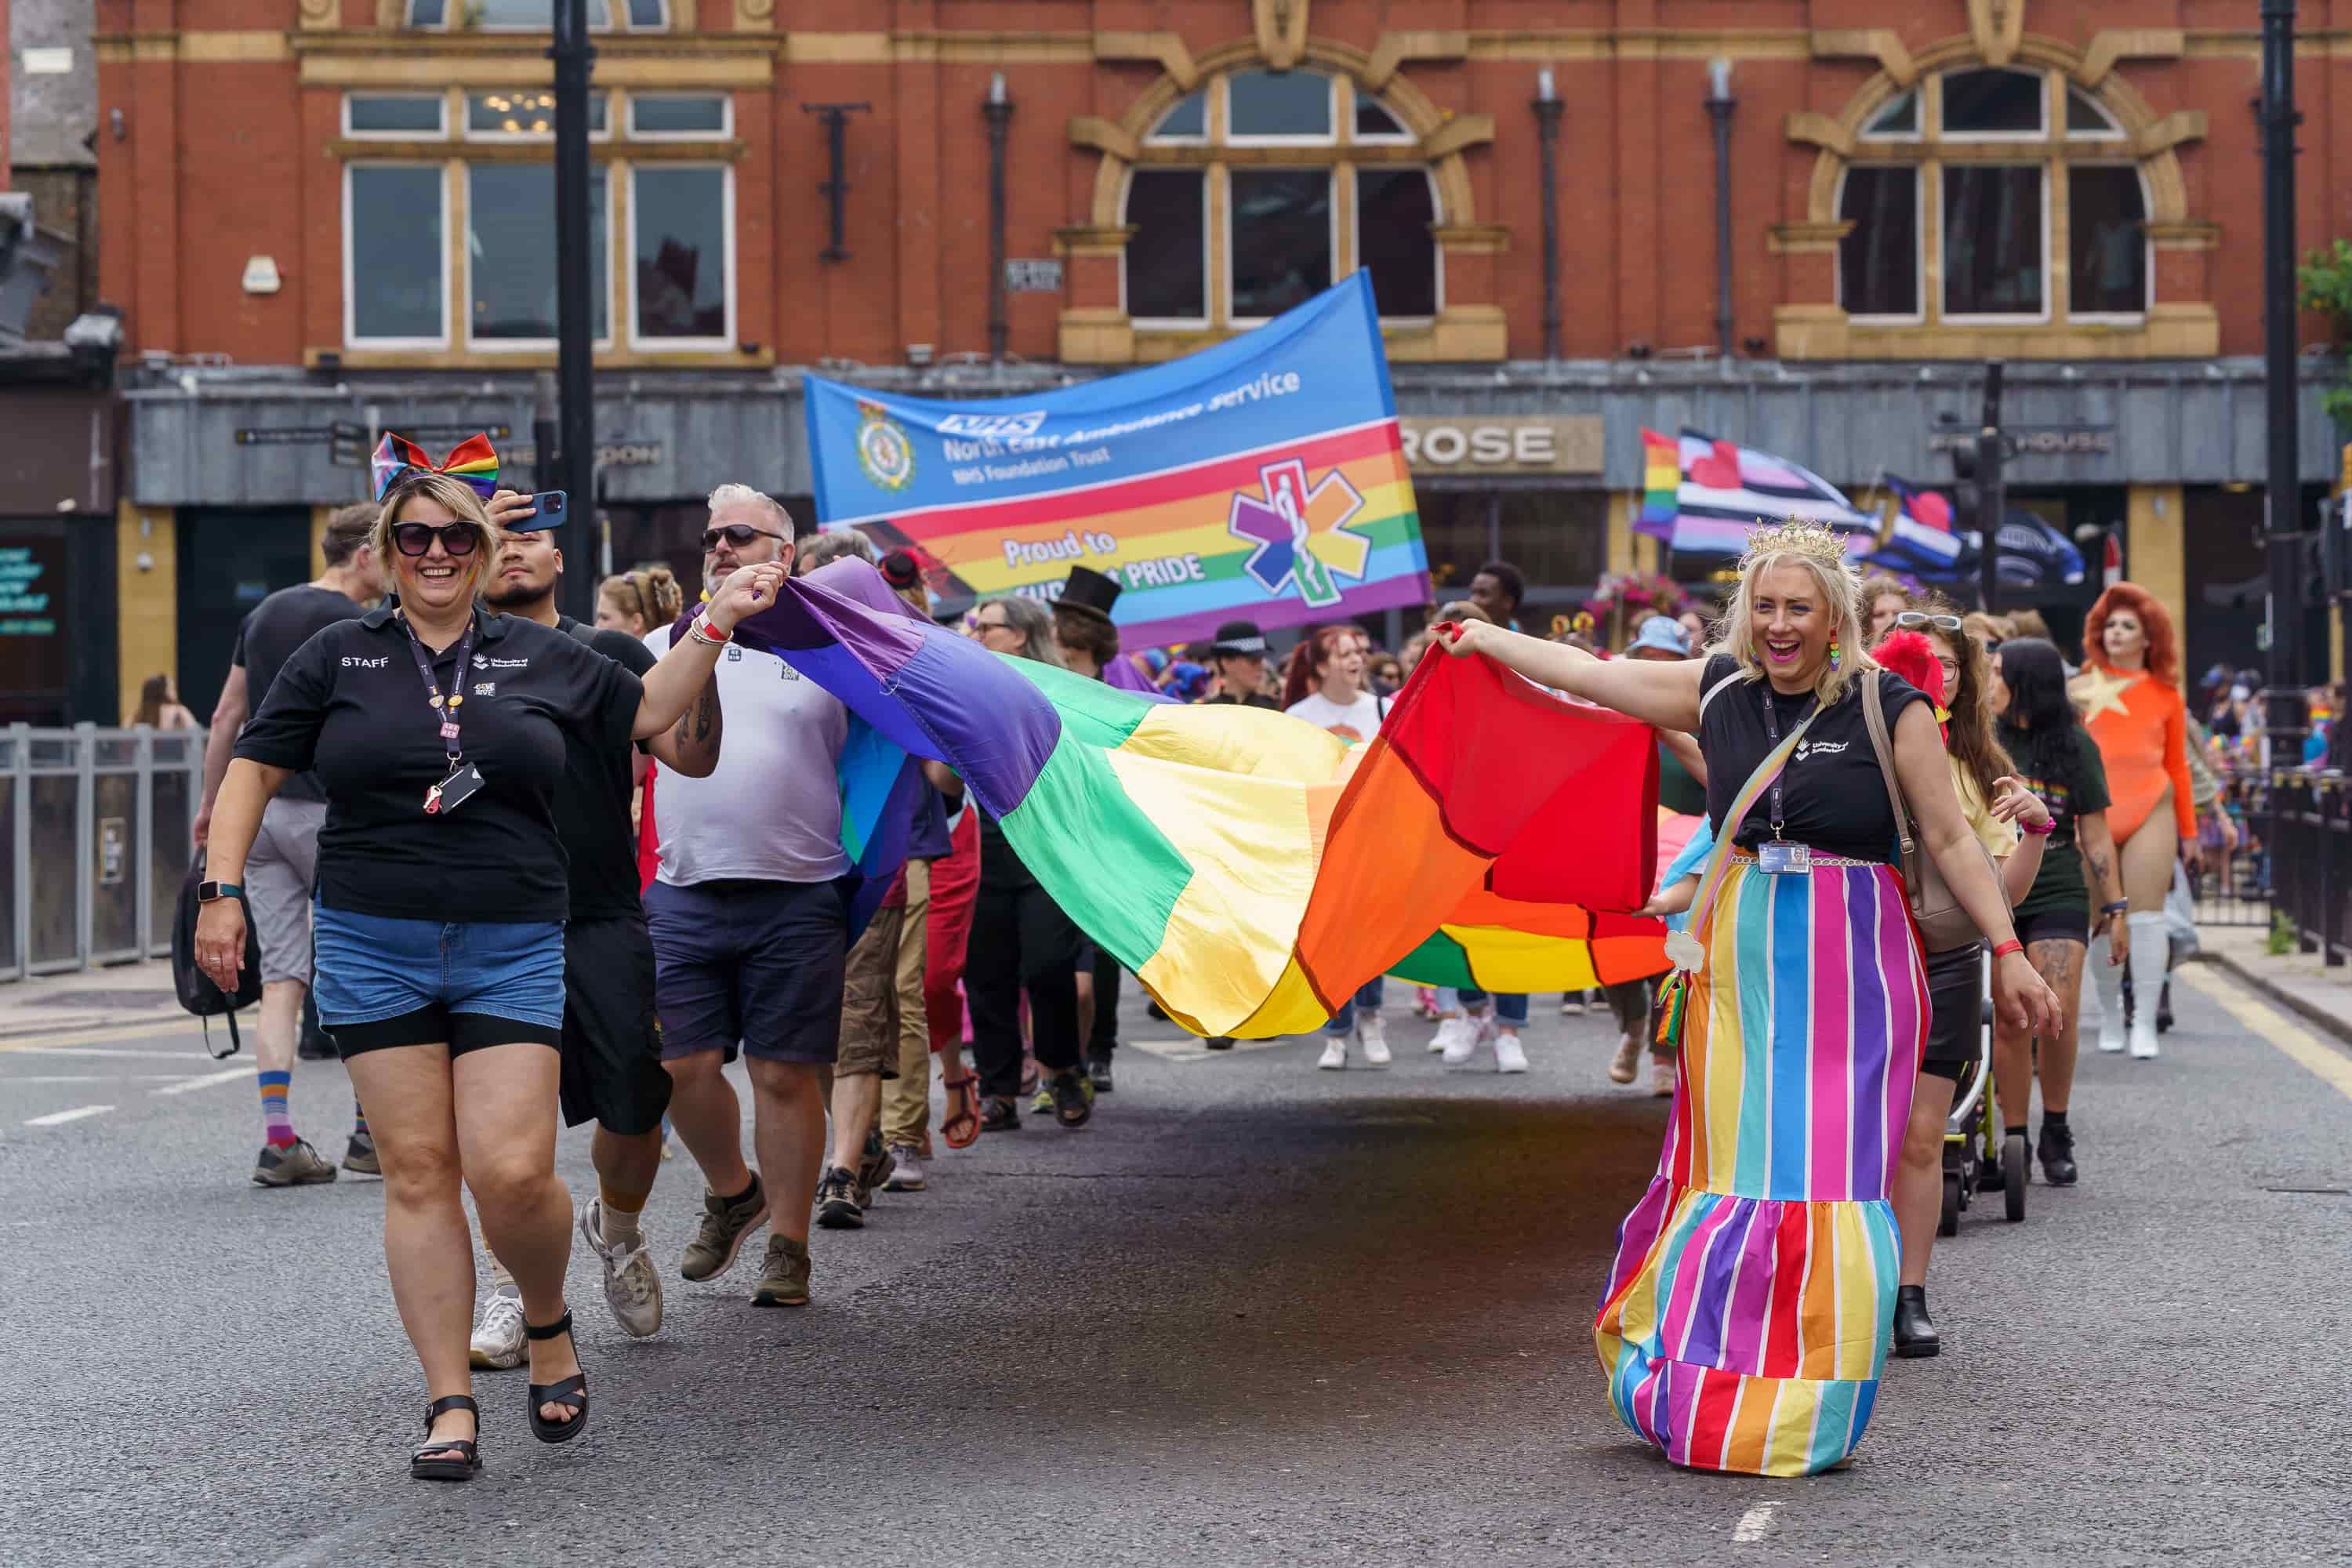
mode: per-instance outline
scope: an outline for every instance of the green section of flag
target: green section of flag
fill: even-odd
[[[1466,949],[1440,929],[1386,972],[1392,976],[1417,984],[1457,988],[1477,988]]]
[[[1007,658],[1009,666],[1034,683],[1055,708],[1061,720],[1066,745],[1071,739],[1106,752],[1121,746],[1149,713],[1153,703],[1144,696],[1109,686],[1108,682],[1029,658]]]
[[[1082,740],[1087,716],[1063,703],[1058,685],[1039,679],[1062,710],[1065,732],[1020,805],[999,822],[1012,848],[1083,931],[1130,970],[1140,969],[1159,949],[1174,907],[1193,875],[1188,860],[1130,799],[1109,764],[1106,749]],[[1108,692],[1142,710],[1150,705],[1129,694]],[[1045,675],[1079,679],[1042,666]]]

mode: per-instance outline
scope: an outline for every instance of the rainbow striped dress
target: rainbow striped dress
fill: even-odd
[[[1596,1344],[1618,1415],[1675,1463],[1696,1468],[1781,1476],[1814,1473],[1842,1462],[1858,1443],[1871,1415],[1889,1342],[1900,1244],[1889,1198],[1928,1018],[1927,981],[1902,884],[1894,866],[1815,856],[1809,875],[1768,875],[1729,839],[1799,739],[1792,733],[1735,800],[1692,922],[1706,962],[1689,976],[1671,1121],[1655,1177],[1625,1221],[1596,1324]]]

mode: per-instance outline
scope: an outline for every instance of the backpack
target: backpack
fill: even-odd
[[[257,1004],[262,993],[258,936],[243,893],[236,895],[246,914],[246,950],[236,994],[226,994],[194,963],[194,943],[199,905],[198,891],[205,873],[205,854],[198,850],[184,879],[175,913],[172,947],[172,966],[178,1002],[186,1012],[206,1021],[205,1031],[206,1053],[217,1060],[235,1055],[242,1047],[236,1010]],[[208,1019],[215,1016],[226,1016],[232,1045],[227,1052],[211,1051]]]

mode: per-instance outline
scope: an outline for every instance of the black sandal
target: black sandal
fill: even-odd
[[[530,1384],[528,1390],[528,1414],[532,1433],[541,1442],[553,1444],[570,1441],[586,1426],[589,1404],[583,1371],[550,1385]],[[527,1340],[542,1341],[572,1334],[573,1315],[568,1310],[556,1323],[541,1326],[523,1325]],[[575,1413],[567,1420],[548,1422],[539,1414],[541,1404],[557,1404]]]
[[[481,1467],[477,1439],[428,1441],[415,1451],[411,1462],[411,1479],[448,1481],[469,1481],[477,1476]],[[433,1401],[428,1407],[426,1424],[429,1439],[432,1426],[440,1415],[461,1408],[476,1415],[478,1438],[479,1405],[468,1395],[450,1395]],[[456,1450],[462,1457],[454,1458],[447,1457],[449,1450]]]

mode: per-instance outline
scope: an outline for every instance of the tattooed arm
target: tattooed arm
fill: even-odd
[[[2075,832],[2094,902],[2094,933],[2104,924],[2110,938],[2111,963],[2119,965],[2127,962],[2130,940],[2124,910],[2104,919],[2096,913],[2098,908],[2125,901],[2118,857],[2105,810],[2078,816],[2075,820]]]
[[[716,768],[719,756],[723,727],[723,714],[715,668],[679,722],[645,742],[647,752],[677,773],[689,777],[708,777]]]

